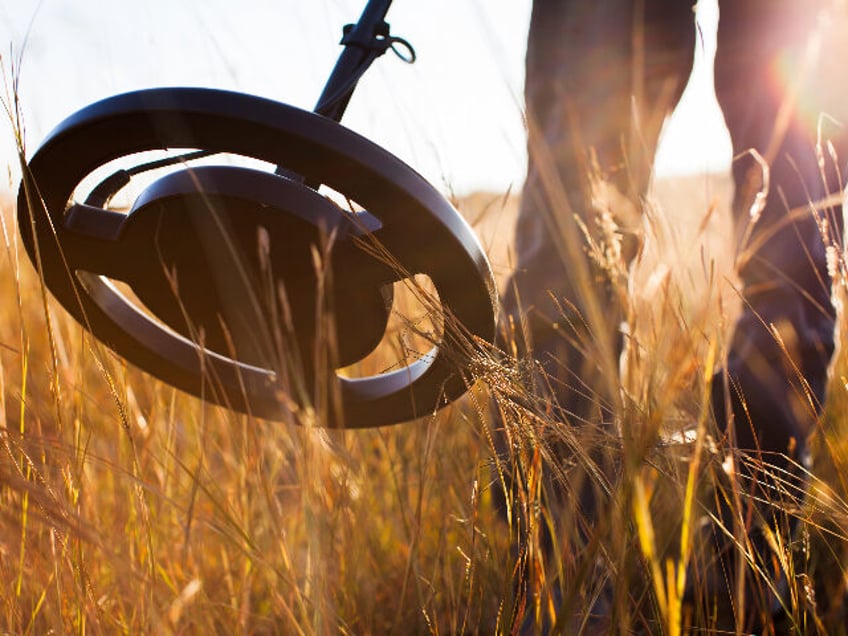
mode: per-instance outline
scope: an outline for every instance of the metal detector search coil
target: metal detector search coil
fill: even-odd
[[[385,150],[337,123],[359,77],[374,58],[398,42],[411,52],[406,41],[390,37],[383,19],[390,3],[370,1],[358,24],[346,29],[347,45],[314,113],[251,95],[211,89],[165,87],[111,97],[71,115],[50,134],[29,162],[18,196],[19,227],[26,250],[51,292],[76,320],[127,360],[176,387],[235,410],[270,419],[289,419],[293,404],[309,404],[315,397],[311,379],[325,372],[329,390],[338,392],[340,408],[329,412],[327,426],[370,427],[405,421],[425,415],[466,391],[461,371],[475,340],[494,341],[497,291],[487,258],[471,229],[444,197],[420,175]],[[404,368],[363,378],[343,378],[335,370],[363,359],[381,341],[390,313],[392,283],[423,273],[433,281],[445,319],[441,339],[430,351]],[[82,196],[80,183],[108,163],[151,150],[193,151],[113,174]],[[137,173],[153,169],[174,168],[148,185],[125,213],[109,207],[113,198]],[[322,306],[330,307],[337,318],[332,336],[337,344],[333,367],[323,371],[314,354],[326,334],[321,327]],[[219,153],[276,165],[275,172],[237,165],[208,165],[208,158]],[[333,243],[326,266],[333,285],[322,291],[314,256],[329,238]],[[359,212],[344,211],[316,190],[321,183],[361,207]],[[294,361],[305,379],[290,395],[281,395],[281,377],[293,374]],[[266,299],[284,289],[287,305],[282,311]],[[362,29],[381,42],[379,47],[362,46]],[[129,287],[131,294],[122,291],[116,281]]]

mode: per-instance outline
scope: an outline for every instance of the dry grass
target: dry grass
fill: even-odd
[[[3,213],[8,240],[0,267],[0,283],[5,301],[0,318],[0,362],[3,372],[0,551],[3,585],[0,630],[11,633],[322,633],[455,632],[495,625],[509,575],[507,537],[490,513],[486,445],[471,400],[416,425],[358,432],[337,432],[258,421],[198,402],[129,367],[98,345],[51,300],[47,303],[54,338],[49,337],[39,281],[19,246],[9,203]]]
[[[507,357],[481,360],[473,370],[480,376],[465,398],[424,421],[376,430],[328,431],[313,420],[292,426],[258,420],[201,403],[136,370],[98,344],[47,296],[20,247],[11,202],[3,205],[4,245],[0,259],[0,400],[0,631],[11,633],[475,634],[553,629],[571,633],[588,626],[570,621],[598,599],[608,600],[612,632],[677,633],[715,628],[715,616],[691,611],[682,601],[687,565],[698,559],[698,526],[708,516],[706,484],[722,471],[707,406],[710,379],[724,348],[736,298],[729,256],[725,253],[728,183],[698,178],[681,190],[661,183],[646,210],[647,247],[628,286],[617,290],[628,306],[628,352],[612,382],[620,395],[613,430],[563,428],[531,392],[523,366]],[[848,572],[848,355],[838,352],[828,405],[816,440],[811,497],[794,511],[804,521],[794,545],[774,543],[774,558],[792,583],[786,618],[773,630],[845,634],[844,598]],[[502,284],[512,265],[509,237],[517,208],[514,197],[481,194],[457,203],[477,229]],[[509,470],[518,470],[504,520],[494,509],[509,476],[493,471],[492,411],[497,411],[514,444]],[[577,480],[585,474],[606,505],[589,527],[574,495],[557,502],[549,479]],[[540,528],[554,529],[551,560],[540,550]],[[848,338],[848,321],[841,319],[839,336]],[[565,480],[567,496],[582,488]]]
[[[709,369],[706,352],[720,346],[722,306],[716,299],[725,283],[710,265],[683,269],[675,256],[662,267],[657,254],[643,257],[646,284],[634,283],[634,329],[622,387],[627,395],[622,419],[637,434],[613,446],[625,458],[623,472],[610,485],[611,508],[589,556],[569,554],[566,543],[557,543],[561,565],[542,564],[539,552],[515,553],[511,546],[526,524],[574,518],[574,512],[549,509],[538,488],[544,464],[539,446],[525,445],[525,481],[513,501],[511,526],[494,513],[493,497],[500,485],[490,471],[492,448],[487,387],[479,382],[461,402],[415,424],[355,432],[288,426],[255,420],[200,403],[127,366],[101,347],[48,299],[49,331],[39,281],[20,251],[9,203],[3,211],[6,243],[0,263],[0,361],[3,381],[0,544],[0,630],[11,633],[509,633],[536,615],[539,626],[548,621],[545,594],[524,598],[517,592],[526,578],[539,591],[561,589],[567,608],[586,602],[577,589],[599,590],[597,583],[610,580],[616,593],[614,630],[645,628],[669,634],[694,618],[681,612],[676,576],[691,547],[673,539],[687,515],[697,515],[690,456],[709,466],[703,445],[657,444],[653,433],[688,423],[709,427],[702,408]],[[845,579],[845,491],[848,463],[844,429],[846,361],[840,354],[823,432],[817,441],[819,483],[803,537],[808,548],[794,570],[798,591],[791,612],[799,632],[839,633]],[[486,236],[505,236],[515,214],[513,199],[483,195],[460,203]],[[511,425],[526,433],[538,426],[537,414],[512,401],[523,390],[505,365],[489,375],[490,385]],[[510,247],[501,239],[489,244],[497,272],[507,271]],[[709,236],[710,223],[705,231],[674,242],[685,256]],[[657,235],[671,228],[658,213],[651,218]],[[662,203],[656,209],[684,207],[683,198]]]

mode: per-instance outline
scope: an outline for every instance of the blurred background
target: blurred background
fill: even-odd
[[[364,0],[245,0],[148,0],[141,2],[106,0],[8,0],[0,3],[0,52],[7,96],[15,78],[26,128],[27,151],[30,156],[45,135],[65,117],[92,102],[117,93],[156,86],[207,86],[253,93],[311,110],[339,53],[342,25],[356,21],[365,4]],[[532,0],[396,0],[387,15],[394,34],[409,40],[418,53],[418,62],[409,67],[390,53],[376,63],[362,81],[343,123],[399,155],[436,185],[461,196],[475,191],[516,192],[523,182],[525,157],[522,111],[523,56]],[[678,112],[671,121],[657,163],[658,175],[702,173],[727,168],[730,149],[712,93],[709,64],[714,46],[716,0],[701,0],[699,12],[703,41],[691,84]],[[9,126],[0,126],[0,160],[14,164],[14,142]],[[11,184],[18,183],[13,166]]]

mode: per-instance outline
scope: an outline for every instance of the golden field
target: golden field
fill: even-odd
[[[509,525],[494,512],[493,496],[500,485],[492,470],[491,399],[507,401],[522,388],[498,385],[515,381],[508,360],[475,383],[463,399],[422,421],[374,430],[340,431],[262,421],[204,404],[131,367],[95,341],[51,300],[23,253],[9,196],[3,210],[4,247],[0,260],[0,364],[2,368],[0,423],[0,631],[5,633],[310,634],[497,634],[546,624],[548,605],[517,596],[515,537],[521,523]],[[729,188],[725,178],[694,177],[655,186],[656,201],[648,207],[646,247],[627,292],[632,300],[630,343],[642,353],[622,363],[621,389],[629,398],[621,418],[635,428],[667,433],[698,422],[704,402],[708,349],[721,350],[734,310],[732,267],[725,253]],[[710,619],[681,612],[672,595],[659,602],[685,552],[670,540],[687,505],[688,468],[699,445],[668,443],[646,447],[622,445],[626,473],[610,496],[609,527],[582,563],[604,558],[599,577],[613,581],[617,594],[612,632],[641,629],[664,634],[710,627]],[[788,623],[795,633],[845,633],[848,459],[846,365],[842,353],[835,363],[829,403],[815,444],[816,463],[799,546],[786,547],[794,588]],[[502,284],[512,265],[510,241],[517,205],[515,196],[482,193],[456,202],[478,232]],[[512,501],[515,516],[534,508],[540,520],[551,514],[542,498],[533,499],[542,459],[532,451],[522,500]],[[539,570],[533,580],[547,590],[589,580],[579,568],[557,579]],[[519,428],[533,419],[518,404],[500,405]]]

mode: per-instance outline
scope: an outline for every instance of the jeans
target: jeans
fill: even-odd
[[[622,308],[605,272],[585,252],[585,235],[598,225],[592,200],[600,179],[614,187],[637,211],[648,186],[653,158],[664,117],[676,106],[690,73],[696,36],[690,0],[535,0],[533,7],[527,48],[525,89],[529,162],[516,231],[517,266],[503,298],[502,342],[520,356],[533,356],[545,371],[537,389],[549,392],[561,419],[573,424],[603,420],[619,389],[611,379],[620,352]],[[793,106],[792,81],[809,73],[804,52],[822,0],[727,0],[720,3],[715,89],[733,144],[734,215],[739,253],[737,263],[744,309],[733,336],[726,370],[738,390],[728,397],[718,376],[714,384],[714,411],[720,428],[736,417],[735,442],[739,448],[801,456],[824,399],[827,368],[834,349],[834,316],[825,244],[841,236],[842,218],[833,207],[811,212],[808,204],[840,190],[835,169],[820,167],[816,152],[816,120]],[[623,215],[615,219],[622,234],[621,261],[627,266],[638,251],[638,217]],[[754,220],[750,212],[764,184],[762,167],[752,149],[769,164],[769,191]],[[740,394],[755,406],[750,418],[741,416]],[[587,324],[604,337],[581,340],[580,333]],[[783,69],[787,82],[776,81],[777,68]]]

